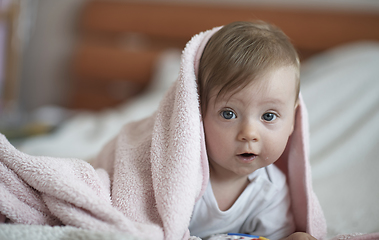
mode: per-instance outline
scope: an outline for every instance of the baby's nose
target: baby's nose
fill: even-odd
[[[243,141],[259,141],[260,137],[257,124],[253,122],[249,122],[242,124],[241,128],[238,134],[238,140]]]

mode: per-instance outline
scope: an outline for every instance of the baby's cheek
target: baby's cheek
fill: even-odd
[[[221,137],[216,135],[211,136],[213,137],[208,137],[208,139],[206,141],[207,150],[208,154],[211,158],[217,158],[221,155],[222,155],[225,148],[224,143]]]
[[[281,138],[277,137],[279,138],[272,138],[271,141],[270,147],[268,150],[269,154],[268,155],[269,158],[268,161],[274,162],[281,156],[285,149],[287,144],[287,138]]]

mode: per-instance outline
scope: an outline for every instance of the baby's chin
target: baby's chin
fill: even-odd
[[[234,172],[238,175],[242,177],[248,177],[249,175],[262,168],[266,166],[259,166],[252,164],[248,167],[242,167],[235,171]],[[251,166],[252,165],[254,166]]]

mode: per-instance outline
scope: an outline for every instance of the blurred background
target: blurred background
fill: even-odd
[[[72,90],[72,83],[73,57],[76,44],[78,40],[78,23],[81,11],[84,5],[91,0],[66,0],[62,1],[40,0],[0,0],[0,128],[2,132],[6,131],[9,136],[15,136],[24,133],[15,131],[33,122],[37,123],[41,118],[48,124],[54,125],[66,117],[67,113],[60,108],[77,109],[81,107],[79,100],[74,103],[75,94]],[[312,0],[308,1],[296,0],[285,1],[273,0],[268,1],[256,0],[182,0],[171,2],[180,3],[192,3],[214,5],[243,5],[272,6],[283,8],[327,9],[350,10],[364,12],[379,12],[379,1],[371,0],[321,0]],[[134,92],[138,92],[140,87],[119,85],[114,88],[128,89],[130,96]],[[34,124],[33,128],[34,134],[45,130],[44,125]],[[157,0],[144,0],[144,2],[164,2]],[[94,103],[93,109],[98,110],[107,105],[96,107]],[[118,101],[113,99],[113,104]]]

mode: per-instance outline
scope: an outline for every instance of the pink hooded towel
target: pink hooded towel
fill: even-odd
[[[27,155],[14,148],[2,134],[0,137],[0,220],[24,224],[68,225],[93,230],[123,232],[146,239],[188,239],[190,235],[188,227],[195,202],[202,196],[209,179],[207,157],[197,89],[196,74],[199,59],[206,43],[211,35],[220,28],[216,28],[194,36],[183,51],[181,63],[181,70],[177,80],[170,88],[161,102],[157,111],[151,116],[140,121],[127,124],[115,138],[104,147],[93,164],[95,168],[86,162],[78,159],[64,159]],[[320,206],[312,188],[310,167],[308,159],[308,127],[307,112],[300,96],[300,104],[297,111],[295,129],[281,158],[277,163],[279,167],[287,176],[292,202],[292,209],[295,219],[297,230],[307,232],[318,239],[324,239],[326,235],[326,223]]]

